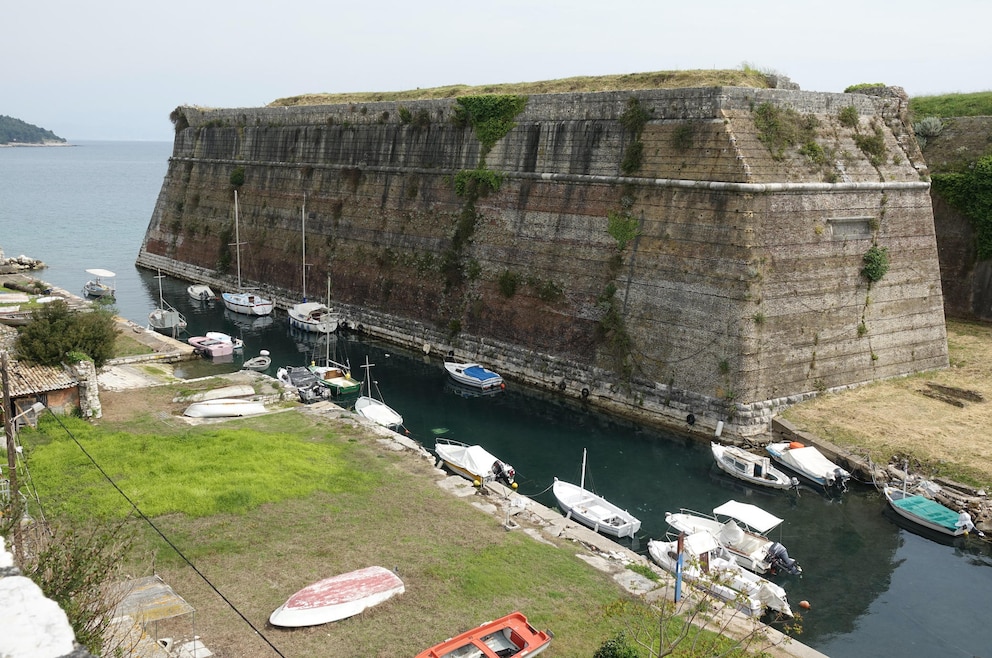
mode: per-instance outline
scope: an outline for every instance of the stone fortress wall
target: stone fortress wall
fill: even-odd
[[[304,213],[309,296],[321,298],[329,276],[334,305],[345,311],[352,326],[403,345],[479,360],[512,378],[556,390],[597,407],[647,423],[712,434],[718,424],[727,435],[762,435],[777,409],[820,392],[948,365],[941,290],[927,170],[906,118],[906,97],[896,88],[875,89],[877,95],[816,93],[794,90],[717,87],[529,96],[508,132],[487,149],[472,126],[455,121],[456,99],[234,109],[177,108],[174,152],[137,264],[226,289],[234,286],[234,188],[238,188],[242,276],[286,308],[301,296]],[[890,267],[877,282],[861,276],[865,255],[873,245],[886,249]],[[789,131],[806,131],[798,144],[775,141]]]

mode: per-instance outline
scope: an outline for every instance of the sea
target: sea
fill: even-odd
[[[221,331],[244,338],[245,352],[220,363],[204,359],[182,365],[179,375],[193,377],[232,371],[264,349],[274,358],[271,370],[288,365],[302,365],[329,354],[350,362],[361,379],[365,362],[387,403],[402,414],[409,434],[430,450],[439,436],[482,445],[516,469],[520,492],[554,507],[550,489],[554,477],[579,482],[583,450],[587,451],[586,485],[642,519],[641,533],[625,545],[645,555],[649,539],[665,538],[665,512],[686,508],[706,513],[729,498],[752,503],[785,520],[772,534],[804,568],[802,577],[778,577],[796,611],[801,600],[809,603],[796,639],[823,653],[835,657],[920,656],[992,657],[992,558],[988,545],[973,537],[946,544],[910,531],[888,513],[882,496],[868,483],[856,483],[842,496],[829,498],[806,488],[790,493],[751,489],[725,477],[714,468],[708,445],[619,420],[509,379],[505,392],[479,397],[453,384],[444,373],[439,355],[411,352],[358,335],[336,335],[327,340],[290,331],[284,314],[256,320],[225,312],[221,304],[196,304],[184,293],[187,283],[135,267],[135,262],[165,176],[173,145],[168,142],[118,142],[78,141],[69,146],[0,148],[0,247],[7,257],[23,255],[43,260],[48,266],[36,276],[79,295],[92,267],[114,271],[118,314],[143,327],[161,297],[187,315],[190,334]]]

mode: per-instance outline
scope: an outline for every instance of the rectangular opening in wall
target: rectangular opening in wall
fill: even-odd
[[[872,218],[868,217],[849,217],[847,218],[833,218],[827,220],[831,237],[839,240],[871,238],[871,230]]]

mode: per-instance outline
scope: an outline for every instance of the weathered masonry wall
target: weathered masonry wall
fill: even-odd
[[[242,276],[287,306],[301,296],[303,215],[305,220],[309,294],[322,296],[328,275],[334,304],[347,312],[351,325],[417,349],[424,345],[484,361],[509,376],[560,390],[594,405],[651,423],[682,425],[692,413],[696,431],[758,434],[781,406],[821,391],[948,365],[943,310],[926,168],[904,119],[904,98],[736,88],[709,88],[531,96],[509,132],[486,153],[472,129],[452,121],[456,101],[211,110],[178,107],[175,149],[137,264],[222,287],[234,285],[233,173],[244,171],[239,191]],[[807,128],[805,141],[783,147],[769,138],[768,115]],[[861,274],[864,255],[873,244],[887,249],[891,265],[884,277],[871,284]],[[461,175],[483,168],[500,176],[489,194],[455,193]],[[633,107],[643,114],[640,124],[629,121]]]

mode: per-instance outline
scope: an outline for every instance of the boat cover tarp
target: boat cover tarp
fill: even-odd
[[[467,376],[483,381],[494,378],[499,378],[498,374],[485,368],[485,367],[478,365],[472,365],[465,368],[464,372]]]
[[[892,504],[911,514],[946,528],[952,531],[957,530],[958,513],[938,503],[923,496],[911,495],[898,500],[892,499]]]
[[[491,474],[492,468],[497,458],[479,445],[467,446],[452,444],[438,443],[435,450],[444,460],[478,476],[486,476]]]
[[[753,505],[731,500],[713,509],[714,514],[718,516],[725,516],[742,522],[759,533],[764,534],[781,524],[783,520]]]
[[[816,447],[807,446],[800,448],[794,448],[783,451],[782,460],[789,465],[801,472],[809,473],[818,477],[826,477],[833,473],[838,466],[825,457]]]
[[[93,269],[87,269],[86,272],[96,277],[101,277],[106,278],[110,277],[114,277],[117,275],[113,272],[105,269],[95,268]]]

